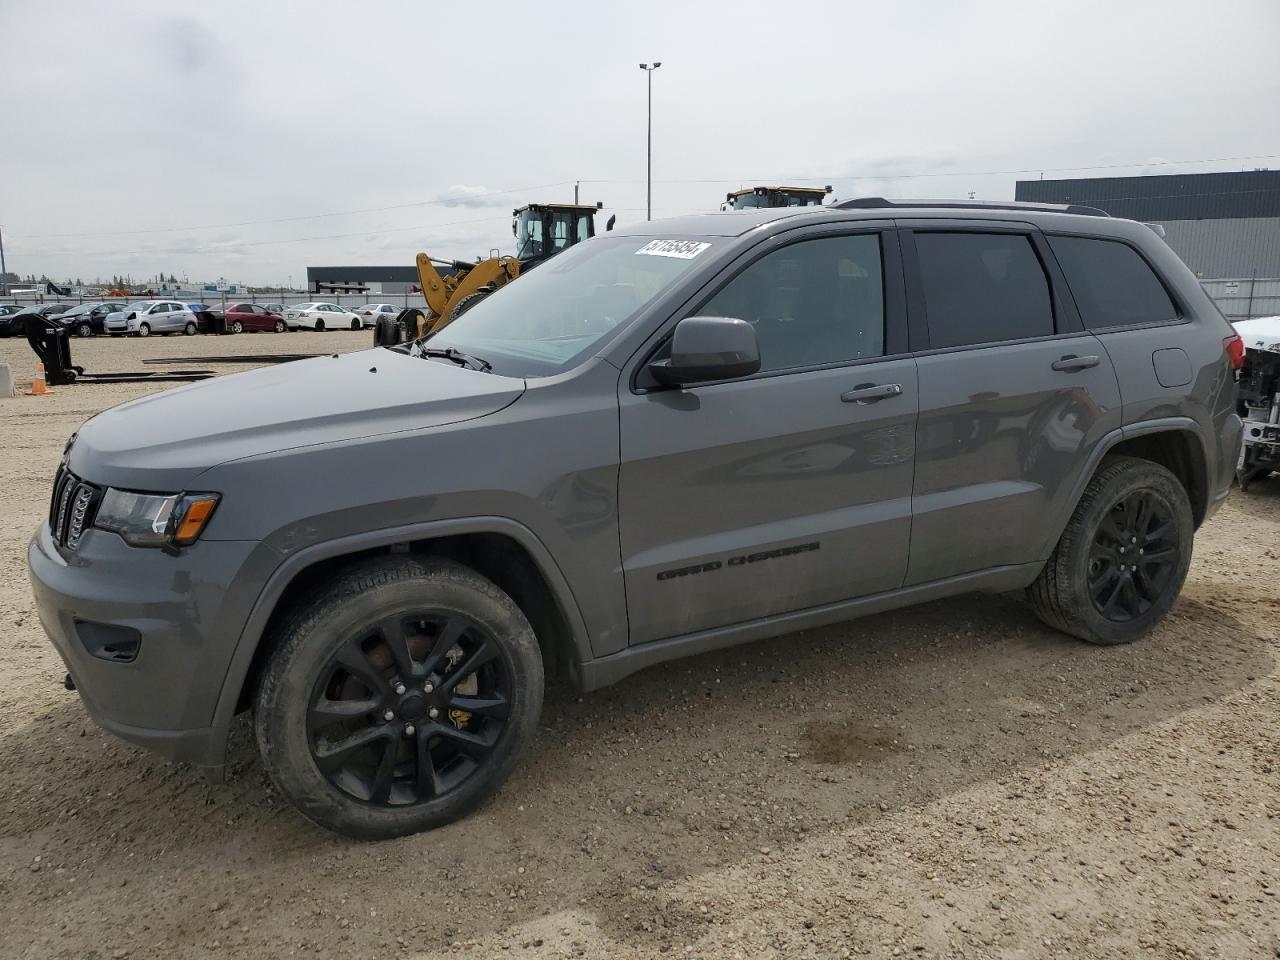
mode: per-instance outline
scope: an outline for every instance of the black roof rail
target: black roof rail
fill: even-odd
[[[837,202],[829,205],[834,208],[844,209],[922,208],[945,209],[1002,210],[1064,213],[1088,216],[1109,217],[1107,212],[1099,208],[1077,204],[1058,204],[1010,201],[961,200],[891,200],[881,197],[861,197]]]

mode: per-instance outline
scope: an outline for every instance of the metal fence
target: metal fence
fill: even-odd
[[[1280,315],[1280,278],[1245,278],[1241,279],[1218,279],[1201,281],[1203,289],[1216,303],[1228,320],[1232,322],[1260,317]]]
[[[389,303],[398,308],[414,307],[425,308],[425,301],[421,293],[343,294],[313,294],[303,291],[233,295],[222,292],[200,292],[182,291],[113,299],[125,303],[146,299],[166,299],[192,303],[199,302],[224,308],[236,303],[282,303],[286,305],[309,302],[335,303],[345,307],[357,307],[367,303]],[[1202,287],[1230,321],[1280,315],[1280,278],[1202,279]],[[77,296],[59,297],[50,293],[0,297],[0,303],[15,303],[19,304],[100,302],[102,297]]]
[[[36,305],[42,303],[65,303],[70,304],[106,302],[118,302],[122,305],[145,300],[173,300],[186,303],[202,303],[224,309],[236,303],[282,303],[286,305],[314,302],[333,303],[345,307],[356,307],[369,303],[389,303],[400,309],[408,307],[426,308],[422,293],[338,294],[298,292],[282,293],[231,294],[219,291],[170,291],[153,294],[140,294],[135,296],[106,298],[101,296],[73,295],[64,297],[53,294],[25,294],[10,296],[0,296],[0,304]]]

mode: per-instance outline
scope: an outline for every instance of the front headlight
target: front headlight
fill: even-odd
[[[195,542],[211,517],[219,499],[218,494],[192,494],[160,495],[139,493],[108,488],[98,508],[94,522],[94,528],[116,533],[130,545],[150,547],[183,546]]]

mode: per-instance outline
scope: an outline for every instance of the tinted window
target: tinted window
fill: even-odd
[[[751,264],[698,311],[699,315],[732,317],[745,320],[755,326],[760,349],[762,371],[879,356],[883,355],[884,329],[884,305],[880,244],[876,233],[802,241],[774,251]]]
[[[1065,275],[1085,326],[1089,329],[1170,320],[1179,315],[1162,283],[1139,254],[1126,244],[1107,240],[1060,236],[1049,238],[1050,245]]]
[[[1016,234],[947,233],[915,233],[915,238],[926,305],[931,347],[938,348],[1051,335],[1054,331],[1052,304],[1046,275],[1028,237]]]

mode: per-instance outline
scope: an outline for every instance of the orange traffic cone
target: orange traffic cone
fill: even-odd
[[[33,379],[31,390],[27,391],[25,395],[32,396],[37,396],[52,395],[53,391],[47,387],[45,369],[43,362],[37,362],[37,369]]]

